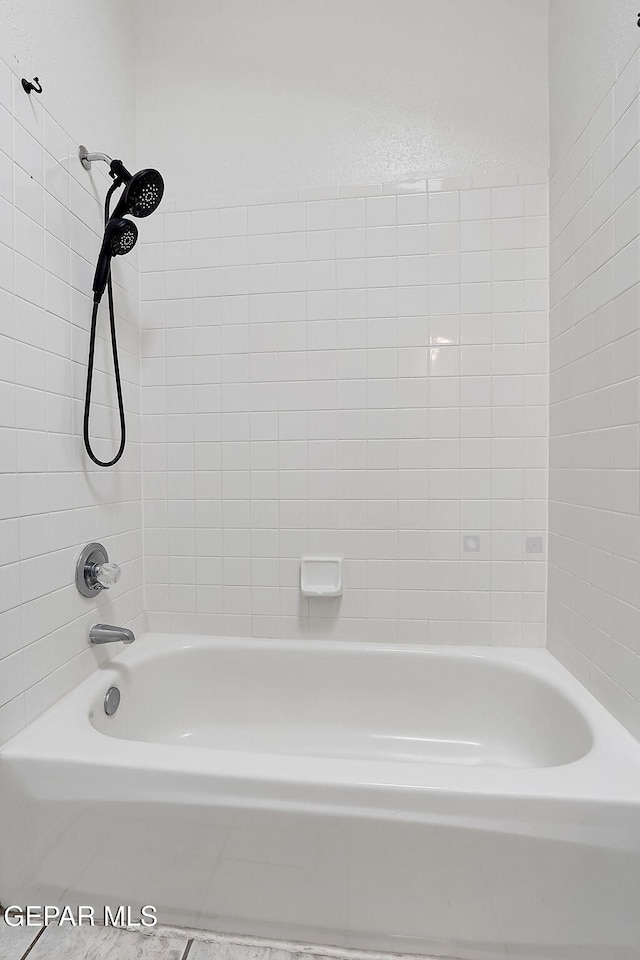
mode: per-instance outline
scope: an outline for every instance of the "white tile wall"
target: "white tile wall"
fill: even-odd
[[[77,142],[46,108],[46,98],[28,97],[7,66],[0,60],[0,742],[10,736],[91,671],[99,655],[85,644],[88,625],[98,619],[139,626],[142,609],[142,524],[139,425],[139,344],[138,267],[134,258],[116,268],[119,337],[131,441],[121,467],[108,473],[92,471],[82,448],[81,429],[94,260],[99,247],[105,179],[90,180],[77,161]],[[95,538],[103,541],[124,570],[121,583],[97,602],[81,599],[74,587],[74,565],[81,546]],[[95,435],[110,438],[116,424],[111,387],[103,372],[110,369],[106,341],[101,340],[97,354]]]
[[[239,634],[339,636],[424,642],[539,643],[543,640],[546,509],[547,190],[538,176],[498,175],[271,193],[168,206],[142,227],[144,475],[147,602],[152,628]],[[137,255],[114,264],[129,443],[125,459],[114,471],[90,470],[81,436],[93,266],[101,235],[105,176],[88,177],[77,162],[77,139],[46,108],[46,98],[27,97],[8,68],[0,61],[0,742],[10,736],[83,678],[107,652],[87,649],[86,628],[97,619],[143,628],[142,491],[140,432],[140,350]],[[73,584],[74,562],[82,545],[100,538],[124,569],[122,583],[95,602],[80,599]],[[346,591],[341,601],[301,601],[297,586],[300,555],[327,552],[346,557]],[[101,336],[98,347],[93,431],[105,456],[118,438],[108,342]],[[525,553],[527,536],[542,537],[543,554]]]
[[[551,185],[551,338],[549,647],[617,717],[640,736],[640,283],[640,54],[637,48],[621,58],[616,75],[575,144],[554,173]]]
[[[547,186],[537,177],[499,175],[259,195],[181,204],[154,218],[141,253],[144,496],[145,502],[146,604],[151,627],[216,633],[363,638],[383,640],[512,644],[544,642],[546,564],[548,284]],[[345,594],[341,600],[302,600],[298,590],[298,559],[305,553],[345,556]],[[540,537],[543,553],[525,553],[526,536]],[[477,551],[464,551],[465,536],[476,537]]]

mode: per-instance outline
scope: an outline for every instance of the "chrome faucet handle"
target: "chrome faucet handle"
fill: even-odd
[[[105,589],[118,582],[122,572],[120,566],[115,563],[107,562],[99,564],[95,564],[92,573],[93,578]]]
[[[77,561],[76,568],[76,585],[78,590],[84,597],[93,598],[103,590],[107,589],[119,580],[121,573],[121,568],[116,564],[110,562],[107,552],[103,545],[98,543],[91,543],[84,548]]]

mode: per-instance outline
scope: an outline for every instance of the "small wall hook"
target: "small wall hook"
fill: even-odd
[[[39,94],[43,92],[43,89],[41,85],[38,77],[36,76],[32,82],[22,78],[21,82],[22,86],[26,93],[30,95],[33,90]]]

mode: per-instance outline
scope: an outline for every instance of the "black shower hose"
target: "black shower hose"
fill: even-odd
[[[103,461],[98,458],[93,451],[89,433],[89,425],[94,364],[99,301],[94,301],[92,313],[88,364],[84,410],[83,436],[85,449],[91,460],[100,467],[110,467],[116,464],[123,455],[126,443],[126,423],[123,399],[116,333],[115,315],[111,274],[108,274],[107,287],[112,353],[119,412],[121,440],[119,448],[114,458],[108,461]],[[109,213],[110,201],[113,192],[119,184],[117,182],[111,185],[105,200],[105,227],[109,220]]]

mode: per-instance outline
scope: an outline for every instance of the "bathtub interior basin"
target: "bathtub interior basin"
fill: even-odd
[[[103,705],[104,690],[96,697],[91,710],[90,721],[101,734],[122,739],[239,752],[411,762],[530,768],[559,766],[576,760],[588,753],[593,739],[588,723],[561,690],[526,669],[483,656],[394,647],[375,649],[343,645],[338,657],[331,644],[219,640],[164,651],[151,658],[134,656],[117,666],[121,703],[114,716],[106,716]]]

